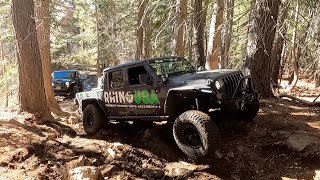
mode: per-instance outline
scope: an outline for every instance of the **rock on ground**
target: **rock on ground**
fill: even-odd
[[[102,179],[102,175],[100,170],[96,167],[90,166],[81,166],[83,167],[78,167],[70,170],[68,180],[85,180],[83,179],[90,180],[98,180]]]

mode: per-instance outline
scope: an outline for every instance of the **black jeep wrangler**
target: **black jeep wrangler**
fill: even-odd
[[[223,116],[228,117],[232,116],[244,121],[252,121],[258,113],[259,107],[258,95],[253,89],[251,83],[251,77],[243,75],[241,71],[233,70],[220,70],[197,72],[193,66],[185,59],[181,57],[165,57],[142,60],[116,66],[105,69],[103,73],[103,82],[101,86],[92,91],[80,93],[76,94],[76,99],[79,105],[80,112],[82,111],[84,131],[88,134],[95,134],[110,120],[141,122],[166,121],[173,124],[173,135],[176,142],[180,149],[187,155],[195,159],[212,155],[216,149],[219,138],[219,130],[216,124],[220,121],[224,121]]]
[[[52,74],[52,86],[54,90],[55,95],[64,96],[68,96],[75,97],[75,94],[82,91],[83,89],[83,84],[81,78],[80,80],[80,75],[79,71],[75,70],[64,70],[60,71],[54,71]]]

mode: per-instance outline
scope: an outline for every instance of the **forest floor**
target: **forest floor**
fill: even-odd
[[[204,164],[196,163],[186,157],[178,148],[174,141],[171,129],[164,125],[154,124],[153,128],[144,128],[130,124],[109,124],[95,136],[89,136],[85,135],[80,121],[75,121],[61,117],[55,117],[56,122],[45,125],[39,125],[35,123],[37,116],[8,111],[0,111],[0,179],[63,179],[68,170],[78,166],[88,165],[98,167],[105,179],[130,179],[134,178],[151,179],[234,179],[313,179],[320,171],[320,107],[308,107],[296,102],[275,98],[261,101],[261,108],[255,122],[249,123],[237,122],[221,130],[221,146],[215,153],[215,157]],[[72,113],[77,109],[70,99],[59,102],[64,111]],[[320,94],[319,90],[310,90],[311,94]],[[301,96],[306,96],[303,92],[296,92]],[[312,97],[309,92],[308,97]]]

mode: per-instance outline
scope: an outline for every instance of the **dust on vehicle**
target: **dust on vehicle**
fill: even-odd
[[[241,71],[235,70],[218,70],[197,72],[195,68],[185,59],[181,57],[164,57],[141,60],[104,69],[101,86],[92,91],[79,93],[76,96],[76,101],[79,105],[79,110],[82,115],[84,129],[87,134],[95,134],[111,120],[122,121],[133,121],[133,123],[152,123],[155,121],[165,121],[173,126],[173,134],[175,141],[180,149],[188,156],[195,159],[199,159],[213,155],[215,150],[219,147],[219,129],[217,125],[229,118],[233,118],[242,121],[253,121],[259,110],[259,104],[258,95],[253,89],[250,76],[244,76]]]

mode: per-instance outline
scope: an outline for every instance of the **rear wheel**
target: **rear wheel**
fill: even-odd
[[[100,108],[93,104],[89,104],[85,109],[83,113],[83,123],[84,129],[86,134],[91,135],[98,133],[98,132],[103,126],[104,118],[104,114]]]
[[[212,121],[208,115],[199,111],[192,110],[182,113],[175,121],[173,127],[173,132],[174,138],[179,148],[188,156],[195,159],[199,159],[213,154],[216,149],[218,145],[219,139],[219,131],[214,121]]]

